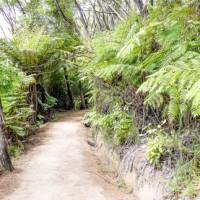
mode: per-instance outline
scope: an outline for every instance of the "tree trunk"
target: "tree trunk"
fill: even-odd
[[[119,12],[120,11],[117,11],[114,7],[114,5],[113,7],[110,3],[109,5],[105,0],[102,1],[107,4],[108,8],[110,8],[111,11],[115,13],[115,15],[120,19],[118,20],[123,20],[124,19]]]
[[[17,0],[17,2],[20,8],[22,13],[25,15],[26,14],[23,7],[22,6],[21,2],[19,1],[21,0]]]
[[[73,97],[70,86],[67,73],[66,70],[66,68],[64,68],[65,78],[67,89],[68,94],[70,102],[70,107],[73,108],[74,108],[74,102]]]
[[[124,7],[120,5],[122,4],[117,1],[117,0],[113,0],[116,5],[120,7],[119,8],[121,7],[121,9],[124,13],[126,17],[128,14],[128,12],[123,8]]]
[[[54,0],[54,1],[59,12],[66,23],[71,27],[73,27],[74,24],[73,23],[71,20],[71,19],[68,18],[63,11],[60,5],[58,0]]]
[[[144,5],[143,1],[141,0],[134,0],[135,4],[137,7],[141,15],[145,18],[147,15],[147,9]]]
[[[102,19],[107,30],[111,30],[110,29],[108,22],[108,17],[107,19],[105,14],[107,13],[105,12],[102,4],[102,2],[101,2],[98,0],[97,0],[97,4],[98,4],[102,11]]]
[[[88,22],[87,24],[86,19],[80,5],[79,5],[78,1],[74,0],[75,5],[77,8],[79,12],[80,18],[82,23],[87,37],[90,38],[90,34],[88,30]]]
[[[150,3],[153,7],[154,3],[154,0],[150,0]]]
[[[29,86],[30,103],[32,107],[33,111],[34,109],[34,114],[32,116],[31,120],[31,124],[35,124],[36,122],[38,107],[37,90],[36,83],[34,83]]]
[[[86,106],[85,99],[82,87],[82,83],[80,82],[79,82],[80,96],[81,101],[81,105],[80,108],[82,109],[86,109]]]
[[[98,25],[100,31],[104,31],[104,29],[102,25],[99,17],[96,11],[96,10],[95,6],[96,8],[96,3],[91,1],[91,0],[89,2],[92,8],[94,16]]]
[[[7,147],[5,139],[5,129],[3,115],[3,110],[1,100],[0,98],[0,161],[2,166],[5,170],[12,171],[14,170],[12,163],[7,150]]]

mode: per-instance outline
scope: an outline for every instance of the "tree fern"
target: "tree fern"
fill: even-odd
[[[181,102],[185,104],[191,104],[191,110],[194,115],[199,115],[198,111],[200,103],[200,91],[199,87],[200,81],[199,82],[200,70],[200,64],[199,60],[200,56],[198,53],[192,52],[189,51],[175,62],[167,66],[162,68],[147,79],[147,81],[143,83],[138,91],[149,92],[150,96],[153,94],[166,94],[170,96],[169,107],[169,111],[176,119],[178,115],[178,108],[180,110]]]

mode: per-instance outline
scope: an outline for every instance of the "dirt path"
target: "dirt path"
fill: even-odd
[[[15,172],[0,177],[0,199],[5,200],[128,200],[130,196],[125,195],[114,186],[108,183],[97,175],[95,156],[93,154],[90,148],[86,143],[86,134],[88,130],[81,123],[83,112],[79,112],[75,113],[67,113],[59,114],[59,121],[49,123],[42,128],[34,140],[38,141],[29,151],[16,162],[15,167],[16,168]]]

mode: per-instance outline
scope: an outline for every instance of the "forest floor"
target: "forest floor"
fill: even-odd
[[[30,139],[28,149],[25,154],[15,161],[15,172],[1,175],[0,180],[0,199],[3,200],[133,200],[132,195],[126,193],[124,189],[120,189],[114,184],[107,180],[107,175],[100,169],[98,157],[95,155],[95,151],[86,143],[89,130],[83,126],[81,122],[84,112],[75,112],[59,113],[56,121],[48,123],[38,130],[38,133]]]

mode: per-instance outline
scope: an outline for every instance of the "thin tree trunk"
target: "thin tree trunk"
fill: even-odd
[[[97,0],[97,2],[102,11],[101,14],[102,12],[102,18],[104,23],[107,30],[110,30],[110,28],[108,24],[108,20],[106,18],[103,6],[99,0]]]
[[[35,124],[36,122],[37,115],[38,109],[38,103],[37,99],[38,101],[37,94],[37,90],[36,83],[34,83],[29,86],[30,98],[32,106],[33,106],[34,114],[33,113],[31,124]]]
[[[85,99],[82,87],[82,84],[80,80],[79,85],[80,93],[81,105],[81,109],[86,109]]]
[[[144,5],[144,4],[142,0],[134,0],[135,4],[137,7],[141,15],[142,17],[143,15],[144,20],[146,18],[148,14],[147,5]]]
[[[127,9],[131,9],[130,1],[125,0],[126,6],[129,8]]]
[[[134,0],[135,3],[141,15],[143,16],[144,13],[143,12],[144,4],[143,6],[143,1],[141,0]]]
[[[3,110],[1,100],[0,98],[0,161],[3,168],[9,171],[13,171],[14,169],[12,164],[7,149],[6,141],[5,140],[5,130],[3,114]]]
[[[123,20],[123,18],[120,14],[114,7],[115,6],[113,6],[109,4],[106,5],[112,10],[110,11],[114,12],[119,19],[119,20]],[[104,3],[107,3],[105,2],[107,1],[103,0]]]
[[[17,2],[21,10],[24,15],[26,14],[24,10],[20,1],[21,0],[17,0]]]
[[[77,1],[75,0],[74,1],[74,2],[79,12],[81,21],[83,25],[85,32],[88,38],[90,38],[90,35],[88,29],[88,25],[86,21],[86,19],[83,12],[82,11],[81,7]]]
[[[119,1],[113,0],[116,5],[120,7],[118,8],[122,8],[121,9],[125,14],[127,17],[128,13],[123,7],[124,6],[120,6],[122,5],[118,2]]]
[[[65,15],[60,5],[58,0],[55,0],[55,3],[58,10],[65,22],[69,23],[67,24],[70,25],[72,27],[73,26],[73,22]]]
[[[68,94],[70,102],[70,107],[73,108],[74,108],[74,103],[73,96],[71,91],[70,84],[68,78],[67,71],[66,73],[66,68],[64,68],[65,78],[67,89]]]
[[[80,34],[80,32],[76,24],[76,23],[73,22],[73,20],[69,19],[65,14],[62,9],[59,3],[59,0],[54,0],[55,3],[58,10],[58,11],[63,19],[65,23],[66,28],[68,25],[70,28],[74,28],[75,32],[78,34]]]
[[[92,7],[94,16],[95,16],[96,21],[99,27],[99,30],[102,31],[104,30],[101,23],[98,15],[97,14],[95,6],[96,6],[95,3],[94,3],[90,0],[89,2]]]

